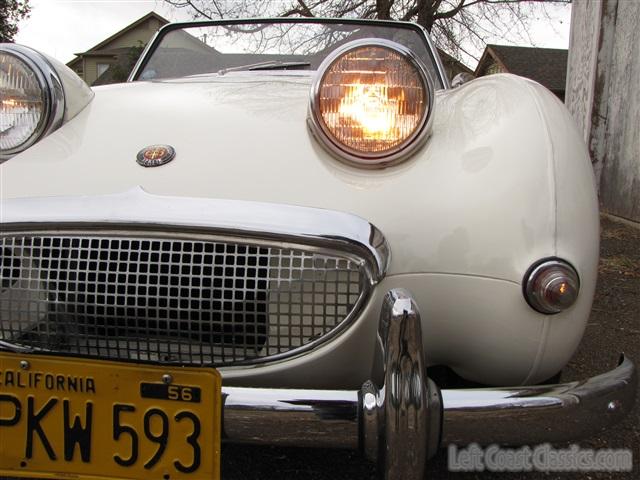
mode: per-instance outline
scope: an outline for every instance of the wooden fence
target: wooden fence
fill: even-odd
[[[572,7],[572,17],[566,95],[565,102],[577,121],[589,146],[599,187],[601,205],[604,211],[640,223],[640,0],[574,0]]]

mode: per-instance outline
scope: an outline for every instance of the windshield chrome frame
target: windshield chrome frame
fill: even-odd
[[[424,40],[439,80],[444,89],[451,88],[442,63],[426,29],[420,25],[410,22],[387,20],[380,20],[312,17],[308,18],[274,17],[276,18],[255,18],[231,20],[209,20],[171,23],[162,26],[149,42],[140,56],[129,76],[127,82],[139,81],[140,74],[164,37],[171,31],[192,27],[201,27],[223,25],[259,24],[272,23],[307,23],[330,24],[363,25],[374,25],[409,29],[417,32]]]

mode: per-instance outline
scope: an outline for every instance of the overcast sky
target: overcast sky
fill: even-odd
[[[170,20],[175,19],[177,15],[160,0],[31,0],[32,11],[30,17],[19,24],[19,31],[14,41],[40,50],[66,63],[74,58],[74,54],[87,50],[151,11],[155,12]]]
[[[32,10],[30,18],[20,23],[16,42],[30,46],[50,55],[65,63],[73,59],[75,53],[83,52],[87,50],[152,10],[170,20],[184,20],[188,18],[185,11],[177,11],[171,8],[161,0],[31,0]],[[530,35],[537,47],[568,48],[570,19],[570,7],[557,7],[554,11],[552,20],[536,21]]]

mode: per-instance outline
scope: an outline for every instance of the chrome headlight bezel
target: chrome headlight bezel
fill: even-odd
[[[335,157],[349,164],[362,168],[382,168],[402,161],[424,144],[431,130],[435,100],[435,89],[427,68],[419,58],[407,47],[389,40],[369,38],[349,42],[329,54],[320,65],[313,81],[310,93],[308,124],[311,131],[320,144]],[[337,141],[323,120],[320,108],[320,90],[325,76],[335,62],[351,51],[364,47],[377,47],[390,50],[400,55],[414,67],[419,76],[424,88],[427,105],[423,115],[418,125],[411,134],[396,146],[386,151],[379,153],[368,153],[357,151]]]
[[[10,149],[0,150],[0,162],[6,160],[30,147],[43,137],[60,126],[63,121],[65,110],[65,95],[60,77],[54,68],[42,54],[30,48],[14,44],[0,44],[0,53],[13,56],[25,64],[35,75],[43,94],[44,105],[42,117],[34,130],[28,138],[17,146]]]

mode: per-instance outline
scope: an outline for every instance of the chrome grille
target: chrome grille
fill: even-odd
[[[168,234],[129,234],[96,232],[66,233],[16,233],[3,235],[1,244],[0,339],[14,345],[57,352],[120,359],[146,360],[218,366],[260,362],[284,356],[319,343],[343,327],[365,299],[369,281],[364,261],[350,254],[313,247],[200,235],[188,237]]]

